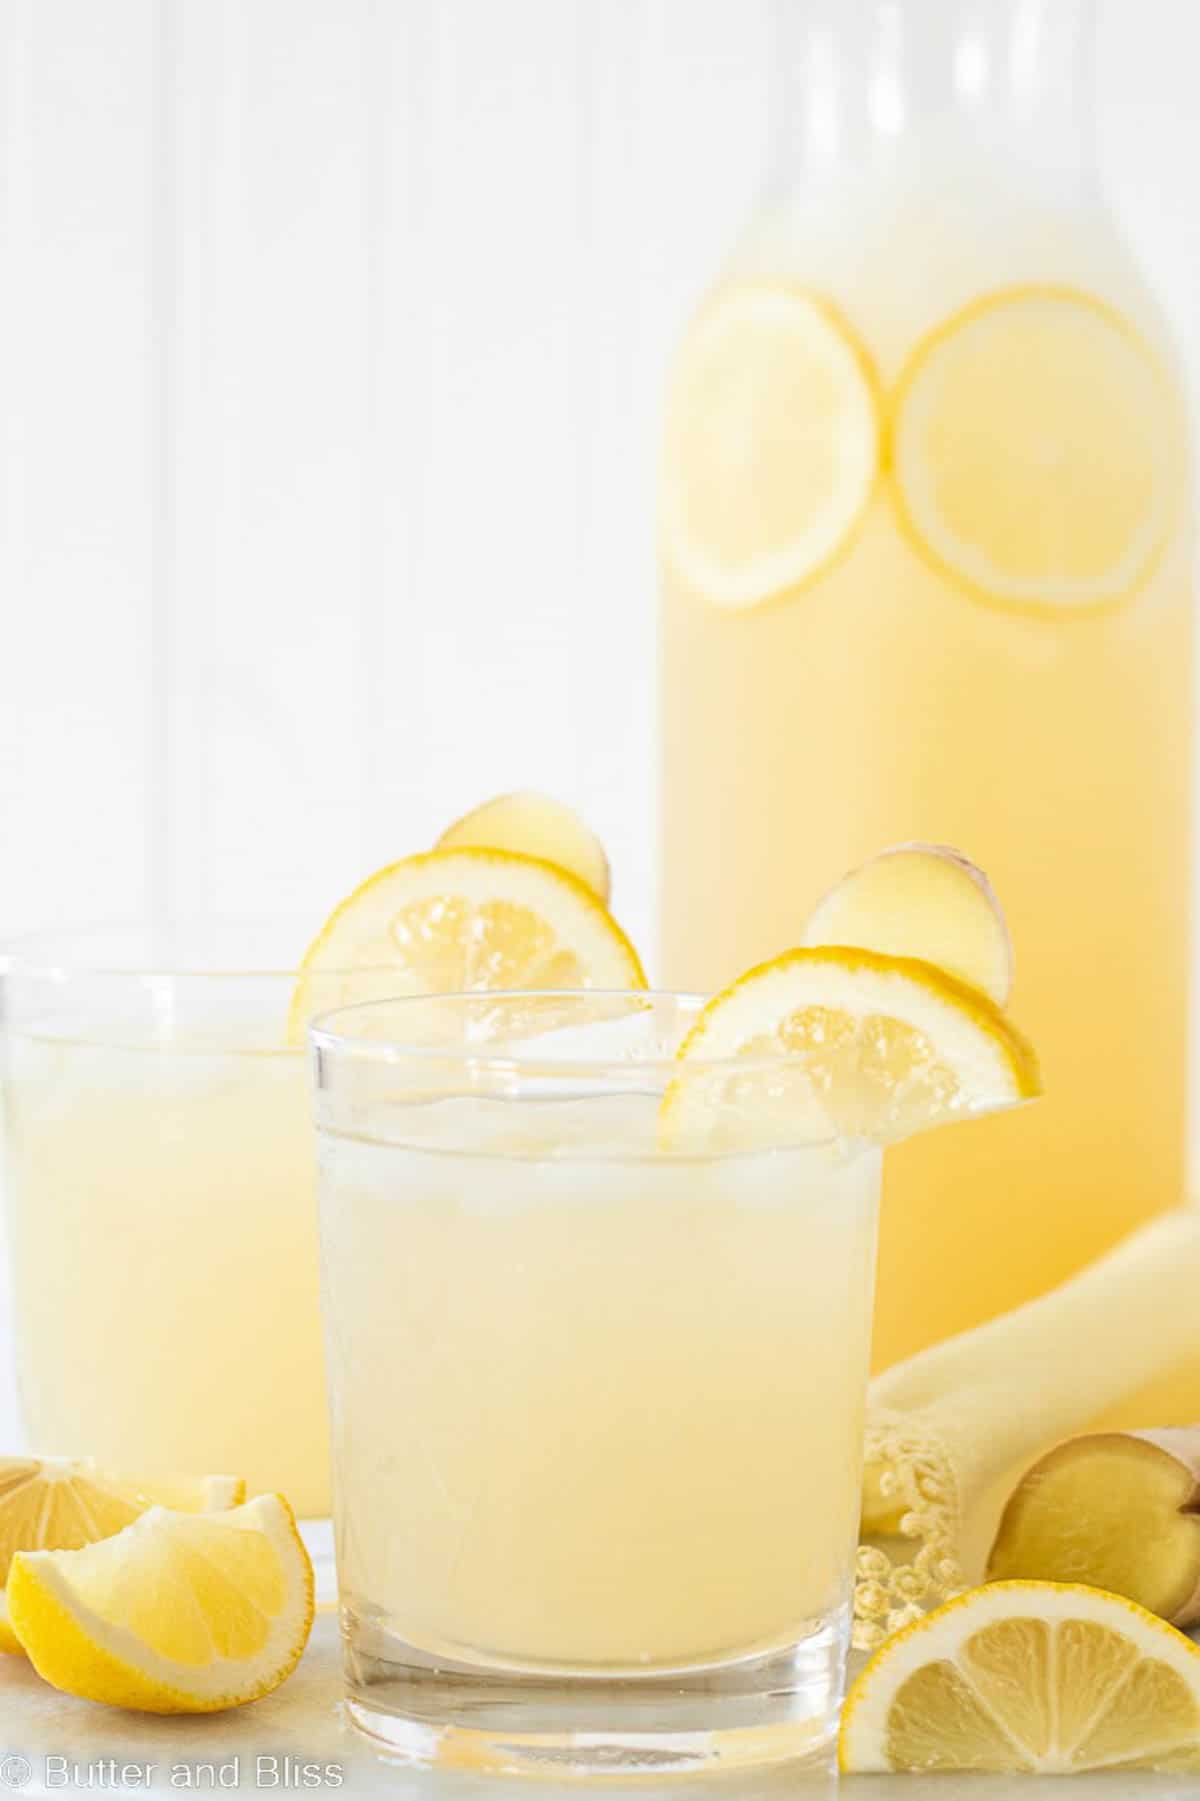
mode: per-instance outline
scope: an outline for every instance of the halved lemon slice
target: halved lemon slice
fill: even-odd
[[[817,904],[805,928],[804,945],[850,945],[926,960],[982,991],[1003,1007],[1012,985],[1012,949],[1006,922],[994,889],[980,868],[951,847],[913,843],[887,849],[847,875]]]
[[[722,288],[702,309],[681,347],[668,392],[661,486],[661,531],[665,563],[686,586],[717,607],[750,608],[809,583],[847,547],[865,514],[880,469],[881,419],[879,388],[869,357],[846,321],[827,300],[803,290],[765,279]]]
[[[1172,1627],[1124,1598],[1080,1586],[1008,1581],[970,1590],[896,1634],[876,1653],[854,1683],[844,1707],[838,1757],[843,1772],[976,1771],[1068,1774],[1091,1770],[1148,1768],[1200,1772],[1200,1649]]]
[[[517,989],[645,988],[646,977],[633,946],[606,908],[583,882],[550,862],[512,852],[474,848],[421,853],[376,872],[337,907],[307,952],[292,1005],[291,1031],[297,1037],[313,1012],[374,997]]]
[[[1092,294],[1067,288],[1028,286],[983,296],[934,330],[917,348],[897,384],[892,425],[894,493],[900,519],[914,545],[949,577],[979,597],[1001,604],[1055,609],[1107,605],[1133,594],[1144,583],[1168,535],[1180,488],[1181,433],[1168,375],[1153,350],[1122,315]]]
[[[220,1476],[193,1477],[184,1475],[149,1478],[116,1475],[99,1469],[91,1459],[0,1458],[0,1651],[19,1653],[22,1647],[8,1623],[6,1586],[12,1558],[17,1551],[74,1549],[115,1535],[154,1504],[186,1511],[204,1512],[233,1507],[245,1500],[245,1484],[239,1479]]]
[[[811,1136],[819,1112],[831,1134],[885,1145],[940,1124],[1017,1104],[1040,1093],[1039,1064],[1031,1047],[987,996],[927,962],[848,946],[799,948],[754,968],[708,1002],[676,1055],[680,1072],[668,1088],[661,1105],[660,1130],[670,1143],[754,1142],[756,1135],[786,1127],[789,1108],[805,1137]],[[735,1059],[740,1067],[712,1068],[713,1061]]]
[[[75,1551],[18,1552],[13,1560],[8,1592],[12,1625],[38,1672],[56,1688],[84,1698],[151,1713],[209,1713],[259,1698],[281,1684],[301,1657],[313,1620],[312,1567],[286,1501],[266,1494],[227,1512],[195,1515],[153,1507],[115,1536]]]
[[[448,827],[437,841],[437,849],[478,848],[505,850],[538,857],[568,871],[587,886],[606,905],[610,897],[611,877],[607,856],[598,837],[573,810],[553,797],[534,791],[518,791],[496,797],[480,805]]]

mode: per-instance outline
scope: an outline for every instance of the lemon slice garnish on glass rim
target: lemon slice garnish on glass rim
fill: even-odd
[[[17,1552],[8,1585],[11,1624],[38,1672],[56,1688],[83,1698],[150,1713],[209,1713],[256,1699],[276,1688],[293,1669],[304,1648],[313,1620],[313,1574],[290,1509],[280,1496],[263,1495],[235,1509],[214,1513],[181,1513],[154,1506],[117,1535],[74,1551]]]
[[[758,280],[729,285],[714,295],[697,316],[678,353],[667,397],[661,485],[661,537],[664,559],[674,575],[698,596],[718,607],[742,610],[794,591],[815,579],[847,548],[865,514],[880,472],[882,431],[879,386],[869,356],[842,315],[825,298],[777,281]]]
[[[75,1549],[118,1533],[154,1504],[184,1511],[206,1512],[238,1506],[246,1498],[244,1481],[222,1476],[124,1476],[103,1470],[91,1459],[43,1459],[31,1457],[0,1457],[0,1651],[19,1653],[22,1647],[7,1620],[7,1581],[13,1555],[18,1551]]]
[[[370,998],[474,991],[645,988],[647,979],[631,942],[596,895],[577,877],[547,861],[508,851],[464,847],[420,853],[376,872],[337,907],[306,953],[292,1004],[288,1031],[298,1041],[311,1014]]]
[[[988,293],[935,328],[915,349],[897,383],[891,414],[892,490],[901,527],[920,555],[976,597],[1004,606],[1062,610],[1107,606],[1134,594],[1147,579],[1169,534],[1179,494],[1181,461],[1170,377],[1155,352],[1120,313],[1090,293],[1065,287],[1025,286]]]
[[[797,1128],[809,1136],[818,1113],[836,1137],[884,1145],[940,1124],[1018,1104],[1041,1093],[1037,1059],[1030,1045],[986,995],[927,962],[848,946],[798,948],[752,969],[708,1002],[677,1053],[678,1073],[668,1087],[660,1108],[660,1137],[667,1145],[685,1148],[754,1141],[786,1127],[789,1106],[795,1109]],[[798,1081],[785,1080],[793,1068]]]
[[[839,1765],[844,1772],[961,1771],[1068,1774],[1089,1770],[1150,1768],[1200,1772],[1200,1649],[1176,1629],[1124,1598],[1082,1586],[1035,1582],[1002,1582],[970,1590],[898,1632],[875,1654],[854,1682],[845,1704],[839,1738]]]

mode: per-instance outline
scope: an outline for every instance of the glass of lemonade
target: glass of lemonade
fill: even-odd
[[[328,1454],[321,1343],[311,1125],[302,1030],[289,1022],[301,936],[229,928],[195,933],[118,930],[33,938],[8,948],[2,962],[5,1135],[18,1379],[28,1439],[38,1454],[91,1457],[122,1474],[225,1473],[245,1477],[250,1491],[280,1490],[303,1518],[329,1514]],[[336,977],[329,977],[326,1005],[337,999]]]
[[[332,1421],[335,1522],[350,1714],[359,1726],[407,1757],[480,1768],[622,1773],[723,1767],[819,1752],[834,1732],[849,1628],[880,1174],[879,1153],[824,1138],[782,1115],[723,1151],[675,1151],[660,1135],[660,1100],[679,1070],[671,1057],[702,1003],[685,996],[578,994],[410,999],[342,1008],[313,1023],[324,1303]]]

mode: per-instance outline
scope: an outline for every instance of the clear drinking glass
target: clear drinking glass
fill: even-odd
[[[800,1757],[829,1743],[841,1699],[859,1509],[860,1453],[871,1312],[880,1157],[818,1135],[788,1106],[719,1150],[675,1149],[660,1133],[660,1103],[679,1067],[670,1060],[701,1002],[671,995],[573,995],[409,999],[340,1009],[313,1023],[323,1282],[332,1424],[335,1528],[350,1717],[405,1756],[483,1768],[642,1773]],[[731,1065],[696,1066],[695,1080],[727,1084]],[[778,1058],[751,1072],[772,1082]]]
[[[43,1454],[88,1455],[123,1473],[228,1473],[245,1477],[251,1491],[281,1490],[303,1518],[329,1515],[329,1493],[310,1115],[302,1022],[290,1018],[302,934],[232,928],[165,934],[141,928],[35,937],[8,948],[0,965],[7,1187],[19,1389],[30,1448]],[[319,979],[315,997],[330,1005],[344,995],[340,976]]]

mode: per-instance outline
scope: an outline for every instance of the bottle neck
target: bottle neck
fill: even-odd
[[[775,0],[772,186],[785,192],[853,165],[947,157],[983,161],[1081,189],[1093,182],[1092,67],[1094,0]]]

